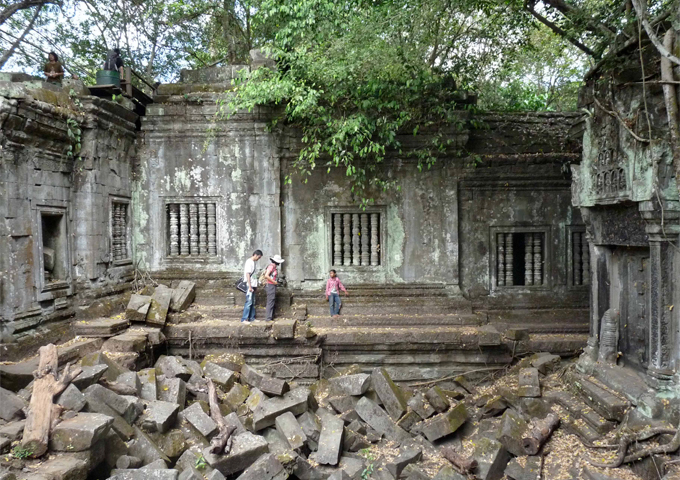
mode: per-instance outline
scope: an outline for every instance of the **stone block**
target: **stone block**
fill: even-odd
[[[541,474],[541,457],[537,456],[525,456],[524,466],[521,465],[515,457],[506,465],[505,474],[510,480],[540,480]]]
[[[25,427],[26,421],[24,420],[20,420],[18,421],[14,421],[1,426],[0,427],[0,436],[7,438],[11,441],[17,440],[21,438]]]
[[[391,473],[394,478],[398,479],[405,467],[410,464],[420,461],[422,457],[422,451],[419,449],[405,449],[393,460],[386,465],[387,470]]]
[[[462,475],[454,470],[451,466],[443,466],[438,472],[432,480],[467,480],[467,477]]]
[[[151,303],[151,296],[132,294],[127,306],[125,313],[125,317],[128,321],[135,322],[145,322]]]
[[[162,460],[168,464],[170,463],[170,460],[162,451],[149,435],[137,427],[134,427],[135,431],[135,437],[134,441],[130,442],[128,448],[128,454],[139,458],[142,460],[142,464],[145,465],[158,460]]]
[[[142,470],[159,470],[168,469],[167,463],[163,460],[159,459],[141,467]]]
[[[314,456],[314,460],[319,464],[336,466],[339,462],[341,453],[342,453],[344,428],[344,422],[329,412],[321,410],[320,418],[322,426],[318,443],[318,449]]]
[[[219,366],[213,363],[209,362],[203,366],[203,372],[206,378],[212,379],[214,383],[226,391],[230,390],[235,381],[235,373],[228,369]]]
[[[268,452],[268,445],[265,439],[261,436],[247,432],[236,436],[233,439],[232,447],[229,454],[215,455],[209,452],[209,448],[203,449],[203,455],[209,465],[227,476],[240,472],[246,469],[251,465],[262,455]]]
[[[344,470],[337,470],[328,477],[328,480],[352,480],[352,476],[351,478],[348,473]]]
[[[413,427],[424,434],[429,441],[433,442],[454,433],[467,419],[467,412],[464,404],[460,403],[449,411],[438,415],[422,422]]]
[[[583,399],[607,420],[619,422],[623,421],[624,416],[630,405],[627,401],[623,399],[589,379],[579,375],[572,374],[569,378],[571,384],[576,391],[580,392]]]
[[[310,394],[310,390],[302,386],[292,390],[280,397],[271,398],[261,403],[253,414],[253,427],[254,431],[258,431],[269,426],[274,425],[276,417],[286,412],[290,412],[297,416],[307,411]]]
[[[430,405],[437,411],[441,413],[446,411],[449,407],[450,403],[448,399],[440,387],[434,386],[427,391],[425,395]]]
[[[536,357],[531,359],[531,365],[538,370],[538,372],[544,375],[551,373],[558,368],[560,367],[561,357],[558,355],[547,354]]]
[[[245,403],[248,407],[251,412],[255,411],[259,406],[263,402],[269,398],[269,397],[265,395],[262,391],[255,387],[250,390],[250,394],[246,400]]]
[[[172,469],[143,469],[112,470],[109,480],[178,480],[179,471]]]
[[[236,480],[286,480],[289,476],[284,467],[274,454],[269,453],[261,456],[240,475]]]
[[[360,420],[360,418],[356,412],[355,410],[349,410],[339,415],[339,418],[347,425],[353,422],[353,421]]]
[[[204,480],[203,475],[195,468],[192,466],[184,469],[179,475],[178,480]]]
[[[379,433],[383,435],[389,440],[400,443],[410,438],[409,434],[393,422],[387,413],[374,402],[363,396],[356,405],[356,411],[363,421]]]
[[[429,475],[420,468],[413,464],[408,464],[403,472],[408,480],[430,480]]]
[[[140,333],[146,335],[148,344],[152,346],[157,346],[166,343],[166,338],[162,331],[160,327],[152,327],[138,324],[128,330],[129,333]]]
[[[71,456],[61,455],[46,461],[33,471],[32,475],[20,478],[47,480],[86,480],[88,473],[87,462]]]
[[[247,387],[239,383],[235,383],[226,395],[225,400],[226,402],[232,410],[235,410],[247,400],[250,394],[250,389]]]
[[[173,291],[170,289],[157,287],[152,296],[151,297],[150,306],[146,318],[146,324],[165,326],[167,314],[169,309]]]
[[[27,407],[27,402],[23,399],[14,393],[1,387],[0,388],[0,418],[6,421],[11,421],[18,420],[24,417],[23,408]]]
[[[278,339],[291,339],[295,337],[295,333],[297,321],[293,319],[280,319],[275,321],[272,325],[272,330],[271,334],[273,338]]]
[[[218,427],[217,425],[203,409],[198,401],[197,401],[183,411],[183,416],[200,434],[209,439],[215,434],[217,433]]]
[[[521,397],[541,397],[541,391],[539,377],[539,371],[535,368],[520,368],[518,376],[518,395]]]
[[[126,332],[122,334],[114,336],[105,341],[102,347],[102,351],[121,353],[135,352],[137,353],[145,351],[147,342],[147,335],[143,333],[131,332]]]
[[[241,372],[240,377],[242,382],[245,383],[251,387],[259,388],[261,382],[264,375],[252,367],[246,364],[241,367]]]
[[[262,435],[268,443],[269,452],[278,455],[287,455],[292,453],[290,446],[287,440],[284,435],[280,433],[277,429],[269,427],[262,431]]]
[[[275,419],[276,430],[285,437],[291,449],[297,449],[302,448],[307,440],[307,438],[294,415],[290,412],[286,412]]]
[[[507,465],[510,459],[509,454],[500,442],[481,436],[475,444],[473,456],[478,463],[476,475],[479,480],[500,480],[503,476]]]
[[[129,324],[128,319],[108,318],[99,318],[92,320],[88,320],[78,321],[73,324],[74,335],[88,337],[110,337],[115,335],[128,328]]]
[[[102,414],[110,417],[114,419],[113,422],[112,427],[116,434],[122,439],[126,441],[130,440],[134,435],[134,428],[120,415],[105,403],[91,396],[86,395],[87,403],[86,408],[88,412]]]
[[[505,337],[509,340],[518,341],[529,340],[529,333],[528,329],[524,328],[508,328],[505,333]]]
[[[107,381],[114,382],[123,373],[130,370],[125,368],[102,352],[94,352],[85,356],[81,360],[82,367],[100,365],[106,365],[108,368],[104,371],[103,376]],[[86,388],[76,384],[76,385],[82,391]]]
[[[152,433],[154,432],[163,433],[167,432],[174,424],[177,419],[177,414],[179,410],[179,404],[172,403],[159,400],[155,400],[147,403],[146,409],[141,419],[141,427],[146,431]]]
[[[408,400],[407,405],[415,412],[424,420],[432,416],[436,412],[423,393],[418,391]]]
[[[209,473],[204,476],[205,480],[226,480],[224,475],[220,472],[217,470],[213,470],[213,471]]]
[[[129,469],[138,468],[142,466],[142,461],[137,457],[126,455],[121,455],[116,461],[116,469]]]
[[[9,452],[11,444],[12,443],[10,439],[6,438],[7,437],[0,436],[0,453],[5,453]]]
[[[83,392],[88,400],[92,398],[104,403],[110,407],[130,424],[136,420],[143,411],[143,405],[137,397],[124,395],[119,395],[112,391],[98,384],[90,386]]]
[[[136,395],[140,397],[142,390],[142,383],[137,372],[130,371],[122,374],[117,378],[116,382],[120,384],[129,386],[136,391]]]
[[[215,354],[209,354],[204,357],[203,363],[211,362],[235,372],[241,373],[242,366],[245,364],[245,359],[242,354],[229,352],[217,355]]]
[[[104,364],[97,364],[99,365],[87,366],[82,366],[82,372],[70,383],[76,387],[81,391],[98,382],[103,375],[108,370],[108,366]]]
[[[143,369],[137,372],[142,385],[140,394],[140,398],[148,401],[160,399],[166,401],[171,401],[171,399],[163,398],[158,395],[157,377],[155,368],[146,368],[148,369]],[[179,403],[178,401],[173,403]]]
[[[111,429],[101,441],[105,446],[105,459],[104,457],[105,465],[110,469],[115,468],[116,462],[120,456],[128,454],[128,446],[116,432]]]
[[[276,396],[280,396],[282,395],[290,390],[289,385],[286,381],[281,379],[268,376],[263,376],[260,383],[259,389],[264,393],[268,395]]]
[[[186,382],[191,378],[192,374],[191,370],[185,365],[179,357],[161,355],[155,364],[156,374],[159,375],[163,375],[167,378],[180,378]]]
[[[421,417],[412,410],[410,410],[397,422],[397,426],[409,432],[413,426],[421,420]]]
[[[187,448],[187,444],[183,432],[179,429],[173,429],[163,434],[156,434],[153,439],[160,450],[170,459],[175,459],[182,455],[182,454]]]
[[[50,449],[58,451],[73,452],[83,451],[92,448],[95,443],[107,433],[113,422],[113,418],[105,415],[94,413],[79,413],[74,417],[60,422],[51,432],[49,445]]]
[[[184,410],[186,402],[186,383],[180,378],[164,378],[159,379],[157,383],[157,393],[158,399],[168,402],[178,404],[180,411]]]
[[[55,403],[65,408],[65,409],[77,412],[81,411],[85,406],[87,402],[85,396],[76,386],[71,383],[56,399]]]
[[[526,455],[522,442],[525,433],[528,427],[527,422],[511,410],[506,410],[503,414],[497,437],[499,442],[505,447],[507,451],[516,456],[521,456]]]
[[[478,346],[497,346],[501,344],[501,335],[496,328],[492,325],[485,325],[477,328],[478,340]]]
[[[407,399],[403,392],[392,380],[387,371],[383,368],[375,368],[371,375],[371,384],[373,388],[382,402],[383,406],[392,419],[396,421],[400,419],[407,409]]]
[[[346,375],[336,377],[329,379],[331,390],[331,392],[337,395],[361,395],[366,392],[370,384],[371,375],[361,373],[360,374]]]
[[[179,282],[178,286],[172,290],[172,300],[170,306],[170,310],[176,312],[180,312],[187,309],[195,299],[196,293],[195,283],[190,281],[183,280]]]
[[[299,424],[307,439],[307,443],[310,448],[315,451],[318,447],[318,442],[321,430],[321,422],[317,415],[311,412],[305,412],[297,418],[298,424]]]
[[[332,397],[327,399],[327,401],[333,408],[337,413],[343,413],[350,410],[354,409],[360,397],[353,396],[349,395],[344,395],[342,396],[338,396]]]

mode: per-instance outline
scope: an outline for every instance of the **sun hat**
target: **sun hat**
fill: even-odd
[[[284,259],[279,256],[278,254],[270,258],[270,260],[275,263],[280,264],[284,263]]]

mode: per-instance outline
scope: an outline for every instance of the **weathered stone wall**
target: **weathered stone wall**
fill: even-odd
[[[116,103],[93,97],[76,95],[72,99],[65,90],[36,81],[13,82],[7,73],[0,83],[0,209],[0,314],[3,330],[13,329],[16,336],[36,327],[73,314],[76,306],[97,297],[119,291],[132,274],[131,225],[128,208],[117,221],[117,238],[126,238],[125,251],[118,250],[114,259],[112,204],[128,205],[131,198],[131,160],[134,150],[136,115]],[[68,147],[79,141],[83,148],[75,160],[67,155]],[[81,139],[75,132],[77,126],[82,130]]]

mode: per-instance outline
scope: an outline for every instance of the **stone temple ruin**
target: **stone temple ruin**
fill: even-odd
[[[618,429],[632,407],[657,422],[676,421],[673,392],[677,315],[671,306],[680,293],[675,286],[678,194],[663,144],[641,150],[612,116],[600,112],[583,120],[581,113],[470,113],[461,97],[460,128],[451,130],[452,149],[429,170],[421,173],[407,151],[428,140],[427,134],[403,137],[404,154],[391,154],[383,172],[401,186],[362,210],[349,191],[343,169],[316,170],[305,185],[295,179],[293,164],[302,143],[294,128],[267,129],[275,112],[266,106],[216,121],[219,100],[242,65],[182,72],[180,83],[160,85],[149,105],[94,96],[75,80],[63,89],[14,74],[0,74],[0,317],[2,332],[0,375],[0,446],[15,453],[0,464],[0,479],[27,469],[30,478],[286,479],[464,479],[604,478],[602,467],[560,464],[557,445],[577,437],[587,446]],[[258,247],[268,256],[284,256],[285,287],[278,290],[276,322],[239,323],[244,297],[233,288],[246,258]],[[61,382],[52,375],[69,361],[78,369],[54,396],[61,419],[27,450],[26,406],[35,404],[38,381]],[[330,319],[322,288],[329,268],[334,268],[350,291],[339,319]],[[51,456],[39,465],[17,457],[39,457],[38,445]],[[564,368],[559,361],[583,352],[576,368]],[[475,384],[505,374],[492,390]],[[553,446],[541,449],[555,429]]]

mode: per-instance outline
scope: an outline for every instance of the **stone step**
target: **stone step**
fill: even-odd
[[[471,314],[471,309],[467,308],[463,308],[446,303],[437,304],[433,302],[398,302],[400,303],[391,302],[349,303],[344,300],[340,312],[341,316],[372,315],[377,315],[381,314],[386,315],[416,315],[431,314],[435,315],[458,314]],[[317,304],[307,304],[307,312],[308,316],[323,317],[329,315],[329,304],[325,302]]]
[[[567,391],[554,391],[547,393],[544,397],[545,399],[560,406],[566,410],[578,425],[578,419],[581,419],[599,434],[603,435],[609,432],[615,428],[615,424],[603,417],[592,408],[587,405],[578,397]]]
[[[605,418],[612,421],[621,422],[630,405],[628,401],[622,399],[612,392],[607,389],[603,386],[597,384],[595,380],[575,373],[570,373],[568,379],[568,383],[577,394],[589,405],[601,414]]]
[[[488,322],[492,325],[496,326],[499,330],[503,331],[507,328],[525,328],[531,333],[572,334],[586,334],[590,332],[590,327],[588,323],[557,323],[555,324],[543,322],[536,322],[514,323],[511,325],[502,323]]]
[[[357,326],[406,326],[410,327],[419,326],[463,326],[467,325],[474,326],[482,325],[486,323],[486,317],[482,314],[419,314],[409,315],[405,314],[391,315],[345,315],[335,318],[330,318],[327,311],[326,316],[308,316],[307,319],[314,327],[334,327]]]
[[[448,291],[441,289],[393,289],[389,288],[367,289],[352,288],[351,286],[347,286],[351,298],[395,298],[393,297],[419,298],[423,297],[434,298],[449,297]],[[304,303],[306,300],[316,300],[321,299],[325,300],[325,290],[318,291],[294,293],[294,298]]]

